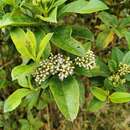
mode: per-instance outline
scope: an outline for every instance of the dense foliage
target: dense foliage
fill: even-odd
[[[70,0],[1,0],[0,3],[0,90],[0,127],[4,130],[51,130],[55,129],[64,130],[72,129],[77,130],[99,130],[116,130],[129,129],[129,121],[128,112],[130,97],[129,87],[130,83],[130,15],[130,1],[128,0]],[[119,116],[118,112],[124,112]],[[112,123],[112,118],[116,121]],[[118,119],[123,118],[122,121]]]

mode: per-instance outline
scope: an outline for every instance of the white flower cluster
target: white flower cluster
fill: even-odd
[[[33,75],[35,77],[35,81],[39,83],[40,85],[41,83],[41,82],[46,80],[46,78],[51,74],[49,73],[53,72],[53,68],[54,68],[53,62],[52,62],[48,60],[42,60],[44,61],[40,62],[40,65],[37,69]]]
[[[86,56],[84,57],[77,57],[75,60],[75,64],[79,66],[79,67],[83,67],[87,69],[88,70],[93,69],[96,65],[96,59],[94,54],[93,51],[89,50],[86,54]]]
[[[63,80],[74,73],[75,66],[74,66],[75,64],[79,66],[80,67],[85,67],[87,69],[93,69],[96,65],[95,56],[93,52],[92,51],[88,51],[85,57],[77,57],[74,61],[74,62],[69,58],[71,57],[67,57],[61,54],[60,53],[56,55],[52,55],[47,59],[42,61],[37,69],[33,76],[34,76],[36,82],[40,84],[41,84],[41,82],[46,80],[48,77],[48,76],[57,74],[60,80]]]
[[[72,75],[74,71],[74,67],[75,68],[72,61],[71,62],[70,57],[65,57],[61,54],[57,54],[57,55],[49,57],[50,60],[53,61],[54,68],[52,69],[54,69],[52,73],[52,75],[58,74],[59,79],[62,80],[63,80],[69,76],[67,75]]]
[[[41,82],[46,80],[46,79],[49,75],[53,75],[57,74],[60,80],[63,80],[68,77],[68,76],[73,74],[75,66],[74,68],[73,63],[70,59],[70,57],[65,57],[61,54],[56,54],[58,55],[50,56],[47,60],[43,60],[40,64],[40,65],[37,69],[34,75],[35,79],[35,81],[39,83],[40,85],[41,83]]]

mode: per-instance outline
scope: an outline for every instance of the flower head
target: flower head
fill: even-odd
[[[35,81],[39,83],[40,85],[41,83],[41,82],[46,80],[46,78],[50,75],[53,70],[54,66],[53,63],[48,60],[42,60],[44,61],[40,62],[40,64],[36,71],[35,72],[33,76],[35,77]]]
[[[57,74],[60,80],[63,80],[68,77],[68,76],[73,74],[75,66],[74,68],[73,63],[70,59],[70,57],[66,57],[59,53],[56,55],[52,55],[47,59],[42,61],[37,69],[34,75],[35,79],[35,81],[39,83],[40,85],[42,81],[45,81],[48,76]]]
[[[96,65],[96,59],[94,54],[93,51],[89,50],[86,54],[86,56],[84,57],[77,57],[75,60],[75,64],[79,66],[79,67],[83,67],[87,69],[88,70],[93,69]]]
[[[67,57],[63,59],[63,63],[59,65],[56,67],[58,71],[58,76],[60,80],[63,80],[68,77],[68,76],[73,74],[75,66],[74,68],[73,63],[70,59],[70,57]]]
[[[117,73],[121,76],[124,76],[130,73],[130,66],[129,65],[120,63],[119,65],[119,69]]]

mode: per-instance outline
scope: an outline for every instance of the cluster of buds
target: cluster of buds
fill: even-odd
[[[129,65],[120,63],[119,65],[119,69],[117,73],[121,76],[121,77],[126,75],[130,73],[130,66]]]
[[[54,75],[57,74],[60,80],[63,80],[74,73],[75,66],[74,66],[75,64],[79,66],[79,67],[83,67],[87,69],[93,69],[96,65],[96,61],[94,53],[92,51],[88,51],[85,57],[77,57],[74,61],[74,62],[69,58],[71,57],[67,57],[61,54],[60,53],[56,55],[52,55],[47,59],[46,59],[41,62],[40,63],[39,67],[37,68],[35,73],[33,75],[35,79],[35,80],[37,83],[41,84],[41,82],[45,81],[50,75]]]
[[[47,79],[48,76],[57,74],[60,80],[63,80],[68,77],[68,76],[73,74],[74,70],[75,66],[74,68],[73,62],[70,59],[70,57],[66,57],[61,54],[56,54],[58,55],[53,55],[55,56],[51,55],[48,59],[42,61],[41,63],[40,61],[40,65],[37,69],[33,76],[35,77],[35,81],[39,83],[40,84]]]
[[[88,70],[93,69],[96,65],[96,59],[94,54],[93,51],[89,50],[86,54],[86,56],[84,57],[77,57],[75,60],[75,64],[79,66],[79,67],[83,67],[87,69]]]
[[[126,79],[120,77],[120,74],[119,76],[116,72],[116,74],[114,74],[108,78],[112,83],[114,87],[117,87],[126,83]]]
[[[120,63],[119,66],[119,68],[117,72],[111,76],[110,75],[109,80],[114,84],[112,85],[117,86],[122,85],[126,83],[126,80],[124,76],[130,73],[130,66],[129,65]]]

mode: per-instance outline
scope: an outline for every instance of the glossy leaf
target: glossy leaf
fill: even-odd
[[[23,89],[19,89],[17,90],[12,94],[8,97],[4,104],[4,112],[9,112],[15,109],[21,102],[22,98],[26,96],[32,92],[28,89],[21,88]]]
[[[101,101],[105,101],[108,95],[108,92],[104,90],[101,88],[96,87],[92,87],[91,91],[94,96]]]
[[[130,93],[124,92],[115,92],[111,95],[109,96],[111,97],[109,97],[111,101],[111,102],[116,103],[125,103],[130,101]]]
[[[29,84],[26,76],[24,75],[20,76],[18,76],[17,81],[18,79],[18,84],[23,87],[28,88],[29,88]]]
[[[58,0],[51,6],[53,7],[57,7],[61,5],[67,1],[68,0]]]
[[[116,71],[118,68],[117,62],[114,60],[109,60],[108,63],[109,68],[111,72],[116,72]]]
[[[130,51],[128,51],[124,56],[122,60],[122,63],[130,65]]]
[[[28,43],[27,45],[26,41],[25,37],[26,39],[26,34],[25,33],[22,29],[18,28],[16,29],[11,30],[11,34],[10,32],[11,38],[12,40],[15,45],[15,46],[17,50],[23,57],[30,58],[31,59],[32,58],[33,60],[33,57],[29,51],[28,48]]]
[[[16,4],[15,0],[4,0],[4,2],[5,4],[14,5]]]
[[[112,54],[111,58],[119,64],[122,60],[124,55],[124,53],[118,48],[116,47],[112,49]]]
[[[80,107],[82,108],[85,102],[85,87],[83,83],[79,80],[78,82],[79,84],[80,97],[79,99],[80,103]]]
[[[21,76],[26,76],[33,73],[36,68],[36,65],[34,64],[32,65],[21,65],[14,67],[11,74],[12,78],[12,80],[15,80],[19,78],[20,77],[21,79]]]
[[[52,37],[53,33],[49,33],[44,37],[43,38],[40,43],[38,49],[37,59],[35,60],[39,61],[47,45]]]
[[[113,41],[114,37],[114,33],[111,31],[102,31],[104,32],[100,32],[97,37],[96,42],[96,46],[99,48],[104,49],[105,48]]]
[[[76,73],[77,74],[89,77],[95,77],[100,75],[101,77],[102,74],[100,70],[99,66],[95,67],[94,69],[90,70],[88,70],[82,67],[76,67],[75,71]]]
[[[61,111],[66,118],[67,119],[72,121],[76,118],[79,108],[79,87],[78,83],[75,78],[71,77],[68,78],[63,81],[61,81],[55,78],[52,79],[50,83],[50,89],[53,95],[57,105],[58,105],[59,110]]]
[[[36,51],[37,47],[36,39],[34,33],[30,30],[28,30],[26,34],[26,42],[28,45],[28,49],[35,59],[36,55]]]
[[[124,33],[125,38],[126,38],[129,50],[130,50],[130,32],[126,31]]]
[[[127,16],[127,17],[120,20],[120,25],[121,27],[125,27],[130,26],[130,16]]]
[[[59,29],[58,27],[54,33],[52,40],[53,44],[62,49],[66,51],[75,55],[82,56],[84,56],[86,52],[84,48],[81,44],[81,43],[76,40],[72,37],[71,38],[72,29],[69,27],[59,27]]]
[[[94,39],[94,34],[87,28],[83,26],[72,26],[72,31],[73,29],[72,36],[81,37],[79,38],[84,38],[84,39],[93,41]]]
[[[116,18],[117,17],[106,12],[102,12],[100,13],[99,13],[98,17],[100,18],[105,25],[114,27],[118,26],[119,22],[118,24],[118,19]]]
[[[83,14],[87,14],[99,11],[108,9],[108,8],[104,3],[99,0],[91,0],[88,2],[85,0],[77,0],[68,4],[62,8],[60,13],[63,14],[67,12],[71,12]]]
[[[105,102],[100,101],[94,98],[90,101],[90,102],[87,108],[88,111],[91,112],[96,112],[100,110],[100,109],[104,107],[105,103]]]
[[[9,26],[24,26],[37,25],[41,23],[35,22],[32,18],[25,16],[17,16],[5,15],[5,17],[4,15],[2,19],[0,19],[0,28],[3,28]]]

